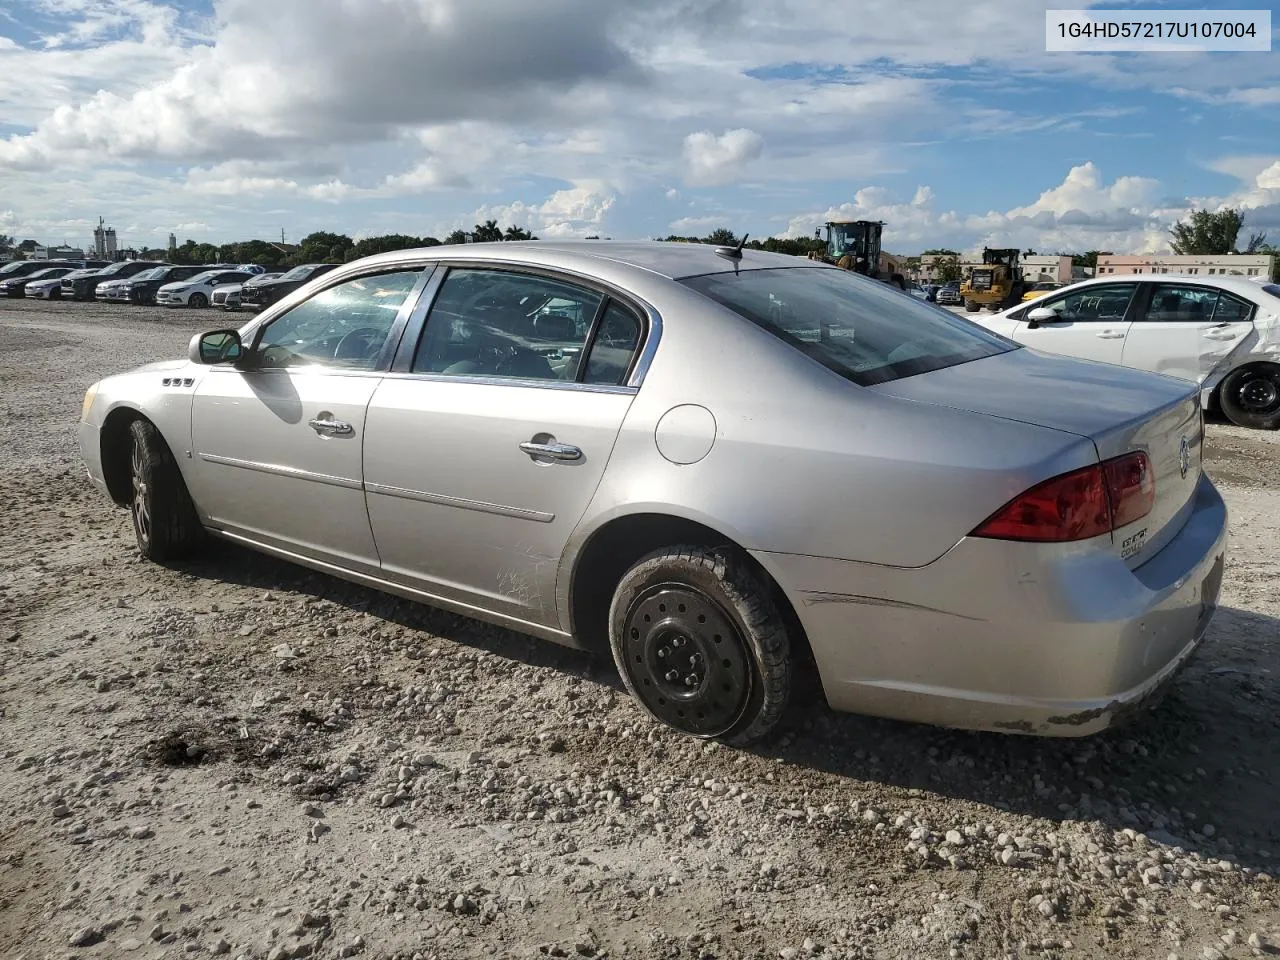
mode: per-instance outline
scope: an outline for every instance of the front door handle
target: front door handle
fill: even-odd
[[[334,418],[333,414],[326,411],[321,413],[315,418],[308,421],[309,426],[313,428],[318,434],[323,435],[345,436],[354,433],[354,428],[350,423]]]
[[[1104,330],[1095,334],[1096,337],[1102,339],[1123,339],[1125,335],[1124,331]]]
[[[1220,332],[1206,332],[1203,336],[1207,339],[1223,341],[1228,341],[1236,339],[1236,335],[1234,333],[1227,331]]]
[[[547,458],[560,461],[577,461],[581,459],[583,454],[580,448],[570,444],[559,443],[553,440],[542,442],[532,440],[519,443],[519,448],[524,452],[535,458]]]

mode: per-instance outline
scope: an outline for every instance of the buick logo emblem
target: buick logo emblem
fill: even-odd
[[[1186,479],[1190,466],[1190,449],[1189,442],[1186,436],[1182,436],[1179,452],[1179,466],[1181,477]]]

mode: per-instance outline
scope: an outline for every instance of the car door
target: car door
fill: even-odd
[[[189,482],[193,498],[208,524],[236,535],[310,557],[334,559],[346,566],[376,571],[378,560],[364,502],[362,460],[367,404],[386,368],[428,272],[419,266],[341,279],[258,328],[242,364],[212,366],[195,391],[192,410],[192,458]]]
[[[526,622],[560,628],[555,601],[556,573],[563,549],[599,483],[636,389],[627,381],[645,328],[645,312],[602,289],[542,273],[457,267],[445,274],[415,346],[407,335],[396,369],[378,385],[369,407],[365,438],[365,475],[368,510],[385,577],[437,596]]]
[[[1125,365],[1201,382],[1238,347],[1253,330],[1254,304],[1207,284],[1172,282],[1146,285],[1150,292],[1136,315],[1125,342],[1123,361]]]
[[[1134,282],[1117,282],[1078,287],[1057,295],[1049,295],[1031,302],[1021,310],[1012,336],[1016,341],[1047,352],[1120,365],[1123,361],[1124,342],[1131,324],[1131,310],[1138,284]],[[1056,316],[1054,320],[1034,321],[1029,319],[1029,313],[1042,309],[1052,310]]]

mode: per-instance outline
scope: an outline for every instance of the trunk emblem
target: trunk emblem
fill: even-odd
[[[1190,464],[1190,455],[1189,442],[1186,436],[1182,436],[1179,452],[1179,465],[1181,477],[1185,479],[1189,470]]]

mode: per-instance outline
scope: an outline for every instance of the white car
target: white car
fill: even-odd
[[[1280,429],[1280,284],[1258,284],[1243,278],[1183,276],[1159,274],[1093,278],[995,315],[973,318],[975,322],[1028,346],[1048,352],[1157,372],[1200,383],[1203,407],[1222,411],[1235,424],[1258,429]]]
[[[214,288],[224,284],[240,284],[253,275],[241,270],[217,269],[198,274],[188,279],[164,285],[156,292],[156,304],[169,307],[182,306],[201,308],[209,306]]]
[[[61,277],[50,279],[45,279],[28,282],[24,289],[24,293],[27,298],[49,299],[60,299],[61,291]]]
[[[94,292],[94,299],[100,301],[128,301],[127,285],[134,281],[132,276],[108,281],[98,284]]]

